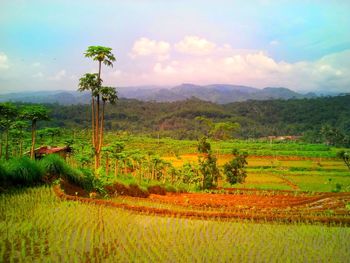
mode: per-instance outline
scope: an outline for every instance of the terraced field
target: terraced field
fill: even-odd
[[[299,190],[306,191],[329,192],[333,191],[346,192],[350,192],[350,172],[342,161],[334,158],[323,158],[296,156],[250,156],[248,159],[248,166],[247,168],[248,176],[245,183],[235,185],[235,187],[242,188],[270,189],[277,190]],[[196,164],[198,161],[198,154],[185,154],[178,157],[170,156],[165,156],[164,159],[170,162],[176,167],[180,167],[187,162]],[[228,154],[217,154],[219,166],[222,165],[232,159],[232,155]],[[231,187],[222,180],[219,186]]]
[[[350,257],[350,228],[332,225],[308,224],[296,222],[290,224],[270,223],[255,223],[248,220],[223,219],[207,220],[192,220],[176,216],[159,217],[152,214],[140,214],[119,208],[86,203],[59,200],[49,187],[39,187],[0,195],[0,262],[7,262],[160,262],[347,262]]]

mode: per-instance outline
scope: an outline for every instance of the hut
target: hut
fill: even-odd
[[[56,154],[60,156],[65,159],[67,158],[68,154],[72,152],[72,148],[68,146],[61,147],[53,146],[42,146],[40,147],[35,149],[34,151],[35,159],[41,159],[45,156],[51,154]]]

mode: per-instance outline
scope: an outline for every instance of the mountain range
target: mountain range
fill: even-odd
[[[294,99],[313,98],[318,96],[314,93],[302,94],[283,87],[268,87],[261,89],[245,86],[222,84],[215,84],[202,86],[186,83],[177,86],[169,88],[153,86],[125,87],[117,88],[119,98],[135,99],[145,101],[170,102],[185,100],[194,97],[204,101],[209,101],[220,104],[250,100],[289,99]],[[82,93],[75,91],[68,91],[59,90],[55,91],[46,91],[24,92],[0,94],[0,102],[9,101],[15,101],[37,103],[58,103],[63,105],[80,104],[85,104],[90,102],[90,95],[87,91]]]

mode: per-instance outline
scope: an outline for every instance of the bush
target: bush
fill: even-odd
[[[45,173],[53,176],[57,175],[58,176],[64,175],[67,171],[69,167],[68,166],[64,160],[59,156],[55,154],[45,156],[40,162],[40,165]]]
[[[25,185],[31,185],[40,182],[44,174],[43,171],[39,165],[34,161],[26,157],[21,157],[23,158],[18,158],[10,160],[7,164],[8,176],[9,181],[14,184],[27,186]]]

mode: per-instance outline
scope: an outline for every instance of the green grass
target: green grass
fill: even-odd
[[[38,165],[38,163],[26,157],[21,157],[23,158],[17,158],[9,160],[6,164],[5,163],[8,176],[6,180],[14,184],[15,185],[21,185],[25,186],[34,184],[40,182],[42,177],[44,173],[43,169]]]
[[[53,175],[57,175],[59,176],[63,175],[68,172],[69,172],[68,166],[64,160],[59,156],[55,154],[45,156],[41,161],[40,159],[40,165],[46,173]]]
[[[341,149],[320,144],[312,144],[300,142],[274,142],[271,144],[270,142],[255,140],[238,140],[216,141],[211,140],[212,148],[214,153],[226,154],[231,153],[233,148],[237,148],[241,151],[246,151],[251,155],[286,156],[296,156],[322,158],[332,158],[336,157],[336,153]],[[126,150],[131,150],[138,149],[147,152],[153,152],[162,155],[169,155],[174,156],[189,153],[197,153],[197,141],[193,140],[178,140],[167,138],[163,138],[157,139],[145,136],[124,136],[116,135],[116,133],[108,132],[105,137],[106,144],[110,143],[116,140],[125,142]]]
[[[333,192],[336,188],[336,184],[340,184],[341,186],[340,192],[350,192],[350,176],[339,176],[331,174],[327,174],[323,175],[290,175],[286,176],[286,178],[299,186],[300,190],[304,191],[327,192]]]
[[[0,262],[7,262],[167,262],[347,262],[350,257],[350,228],[342,227],[332,227],[320,225],[296,224],[289,225],[277,224],[226,221],[192,220],[178,218],[158,217],[150,215],[138,215],[118,209],[58,200],[53,194],[51,189],[46,187],[39,187],[0,195]]]

